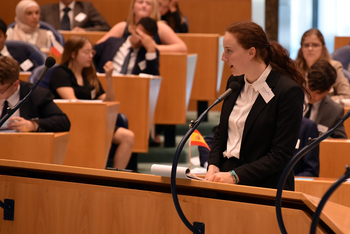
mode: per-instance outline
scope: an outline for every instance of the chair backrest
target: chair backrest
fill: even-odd
[[[43,21],[39,21],[40,28],[50,30],[54,34],[56,41],[60,43],[63,47],[65,43],[65,39],[63,35],[56,29],[51,25],[48,23]],[[13,28],[15,26],[16,22],[12,22],[6,27],[11,28]]]
[[[49,89],[49,84],[52,73],[52,72],[57,65],[58,67],[58,64],[55,64],[55,65],[48,69],[47,73],[45,75],[39,84],[39,86]],[[46,65],[42,65],[34,69],[33,70],[31,74],[28,79],[29,84],[30,83],[34,83],[36,82],[38,77],[42,71],[45,66]]]
[[[30,58],[25,58],[23,61],[26,59],[35,60],[31,62],[35,63],[38,66],[45,64],[45,61],[48,56],[43,52],[36,46],[27,42],[14,40],[7,40],[6,39],[5,44],[10,51],[12,47],[13,48],[17,50],[22,48],[28,50],[30,53]]]
[[[350,71],[347,70],[343,68],[343,72],[345,77],[348,79],[348,80],[350,84]]]
[[[341,47],[334,51],[332,55],[332,59],[335,60],[336,60],[342,63],[344,69],[348,69],[348,67],[350,63],[350,45],[346,45],[346,46]]]

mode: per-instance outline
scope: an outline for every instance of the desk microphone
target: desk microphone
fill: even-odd
[[[11,117],[20,107],[27,99],[39,84],[47,72],[49,68],[51,68],[56,62],[56,60],[52,57],[48,57],[45,62],[45,66],[42,71],[38,77],[36,81],[33,85],[32,88],[25,97],[16,104],[12,109],[8,109],[8,113],[1,119],[0,120],[0,127],[5,123],[7,119]]]
[[[177,195],[176,182],[176,174],[179,158],[182,150],[186,142],[193,132],[201,122],[205,116],[209,111],[212,108],[230,95],[231,93],[240,89],[240,86],[238,82],[231,82],[228,89],[219,97],[215,100],[213,104],[209,107],[199,116],[197,120],[191,122],[190,128],[181,140],[176,150],[175,155],[173,161],[171,173],[171,191],[174,204],[177,212],[180,218],[187,228],[193,232],[199,234],[204,233],[204,224],[202,223],[194,222],[194,226],[189,222],[183,213],[179,203]]]

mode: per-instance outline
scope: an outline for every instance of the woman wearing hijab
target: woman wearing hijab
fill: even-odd
[[[53,34],[50,30],[39,28],[40,8],[37,2],[33,0],[22,0],[17,4],[16,9],[16,14],[15,21],[16,23],[14,28],[9,28],[7,31],[7,40],[18,40],[27,42],[33,44],[37,46],[42,50],[48,50],[51,46],[51,42],[56,39]]]

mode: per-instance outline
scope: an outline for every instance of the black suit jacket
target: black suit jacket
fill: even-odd
[[[240,158],[237,166],[233,167],[227,162],[231,162],[223,157],[223,153],[226,149],[228,136],[228,120],[239,94],[241,90],[233,92],[224,102],[222,107],[219,126],[215,133],[209,160],[209,165],[213,164],[220,168],[220,171],[228,171],[234,169],[240,180],[240,184],[272,188],[277,188],[279,179],[285,167],[292,157],[297,140],[302,117],[304,94],[302,89],[291,79],[276,71],[272,70],[267,78],[266,82],[271,89],[275,96],[266,104],[260,93],[258,96],[246,120],[243,133],[240,152]],[[294,175],[292,172],[287,179],[285,189],[294,190]],[[232,75],[227,82],[227,88],[231,82],[237,81],[241,85],[241,89],[244,85],[244,80],[243,76],[234,77]]]
[[[19,64],[20,66],[25,60],[29,59],[33,64],[33,66],[28,70],[26,71],[32,71],[32,70],[42,64],[37,64],[36,60],[33,57],[33,56],[26,46],[20,45],[19,45],[15,47],[7,47],[7,49],[11,55]],[[21,69],[20,67],[21,71],[23,71],[22,67]]]
[[[76,1],[74,8],[74,18],[80,13],[86,14],[86,18],[80,22],[73,20],[73,28],[77,26],[83,28],[88,31],[107,31],[111,28],[104,18],[94,7],[91,2],[87,2],[83,1],[82,2]],[[40,20],[44,21],[50,24],[57,29],[61,29],[60,13],[59,8],[59,3],[50,4],[40,6],[41,12]]]
[[[107,61],[112,61],[117,52],[126,39],[127,38],[123,38],[110,37],[106,41],[99,44],[95,45],[94,49],[97,51],[93,58],[96,69],[97,72],[104,73],[103,67]],[[156,59],[152,60],[146,60],[145,57],[147,50],[143,47],[141,47],[138,53],[136,58],[135,65],[132,71],[132,74],[137,75],[143,73],[154,75],[159,75],[159,52],[160,51],[156,50],[157,55]],[[138,64],[138,63],[142,61],[146,61],[146,66],[142,71]]]
[[[318,145],[304,155],[296,164],[293,169],[296,176],[300,176],[317,177],[319,176],[319,147]],[[313,121],[303,117],[299,133],[299,148],[295,149],[294,156],[309,143],[310,138],[313,139],[318,137],[319,135],[316,123]]]
[[[45,132],[58,132],[69,131],[70,127],[70,122],[68,118],[59,108],[53,101],[53,96],[51,92],[47,89],[41,87],[37,87],[32,93],[29,97],[20,108],[20,116],[28,120],[36,119],[38,121],[39,125],[38,131]],[[20,81],[20,99],[24,98],[32,88],[32,84],[26,82]]]

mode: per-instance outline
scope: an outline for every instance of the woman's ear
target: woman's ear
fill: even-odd
[[[71,54],[71,58],[74,59],[75,59],[76,55],[76,52],[72,52]]]
[[[251,59],[255,57],[256,55],[256,51],[255,47],[251,47],[248,51],[248,54]]]

